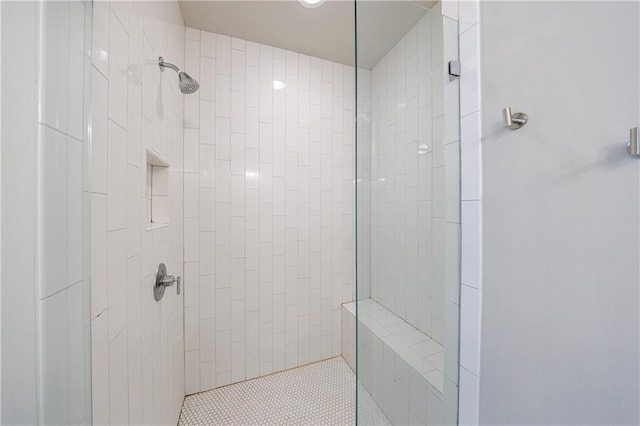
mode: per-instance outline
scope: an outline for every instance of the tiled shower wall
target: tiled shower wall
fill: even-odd
[[[89,150],[88,125],[90,74],[88,49],[91,43],[91,3],[83,2],[3,2],[2,45],[3,78],[2,85],[2,164],[3,198],[2,225],[3,279],[2,380],[2,424],[91,424],[88,246],[88,177],[86,168]]]
[[[257,43],[187,28],[186,35],[186,68],[202,85],[196,95],[185,98],[184,158],[185,162],[185,345],[186,393],[194,393],[341,354],[341,303],[352,299],[354,278],[353,153],[354,68]]]
[[[156,268],[161,261],[165,263],[169,274],[182,275],[183,260],[182,163],[183,96],[178,89],[177,76],[173,71],[160,72],[157,63],[159,55],[182,68],[184,56],[184,26],[178,2],[98,2],[94,3],[93,27],[91,194],[91,286],[92,376],[93,424],[176,424],[184,394],[183,296],[176,295],[175,287],[168,288],[161,302],[154,301],[152,290]],[[147,149],[170,164],[169,183],[169,224],[149,231],[145,189]]]
[[[38,130],[39,136],[39,243],[39,319],[40,323],[39,344],[39,420],[41,424],[91,424],[91,407],[90,392],[91,380],[89,296],[89,203],[87,166],[89,151],[88,120],[89,116],[90,60],[86,54],[91,43],[91,5],[83,2],[43,2],[41,6],[40,49],[40,113]]]
[[[440,2],[408,32],[398,43],[373,69],[371,76],[372,121],[371,258],[371,297],[403,319],[444,345],[445,289],[449,301],[457,305],[459,281],[458,267],[459,233],[459,142],[457,100],[457,84],[444,83],[448,78],[444,57],[457,58],[457,33],[443,39],[444,31],[456,30],[453,21],[443,19]],[[445,41],[454,46],[444,46]]]

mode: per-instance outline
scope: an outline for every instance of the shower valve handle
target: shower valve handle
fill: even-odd
[[[174,286],[172,285],[176,284],[177,290],[177,294],[180,294],[181,282],[181,276],[166,275],[163,279],[161,284],[165,287]]]
[[[160,263],[156,272],[156,276],[154,288],[154,297],[156,301],[160,301],[164,294],[166,288],[176,284],[177,292],[179,296],[181,289],[181,277],[179,276],[168,275],[166,272],[166,267],[164,263]]]

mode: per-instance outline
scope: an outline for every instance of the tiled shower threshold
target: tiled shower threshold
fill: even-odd
[[[188,396],[185,399],[178,425],[303,425],[344,425],[355,424],[355,375],[341,356],[331,359]],[[358,414],[358,423],[366,425],[386,425],[390,423],[366,390],[359,385]]]

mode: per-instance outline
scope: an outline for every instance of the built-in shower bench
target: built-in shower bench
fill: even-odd
[[[372,299],[363,299],[358,302],[358,333],[357,337],[358,359],[358,379],[394,424],[432,424],[428,420],[434,413],[428,412],[424,403],[431,398],[433,407],[442,405],[442,399],[444,376],[444,350],[443,346]],[[354,301],[342,305],[342,355],[355,372],[356,346],[356,306]],[[410,418],[398,417],[407,412]]]

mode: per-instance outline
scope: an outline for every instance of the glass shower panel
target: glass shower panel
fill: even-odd
[[[440,1],[428,9],[413,2],[356,2],[357,124],[356,145],[357,237],[357,277],[356,302],[344,308],[354,325],[355,350],[344,357],[357,369],[357,419],[362,424],[453,424],[457,422],[458,383],[460,207],[459,79],[448,70],[451,61],[455,67],[458,59],[458,23],[444,12]],[[385,417],[375,416],[377,405]]]

